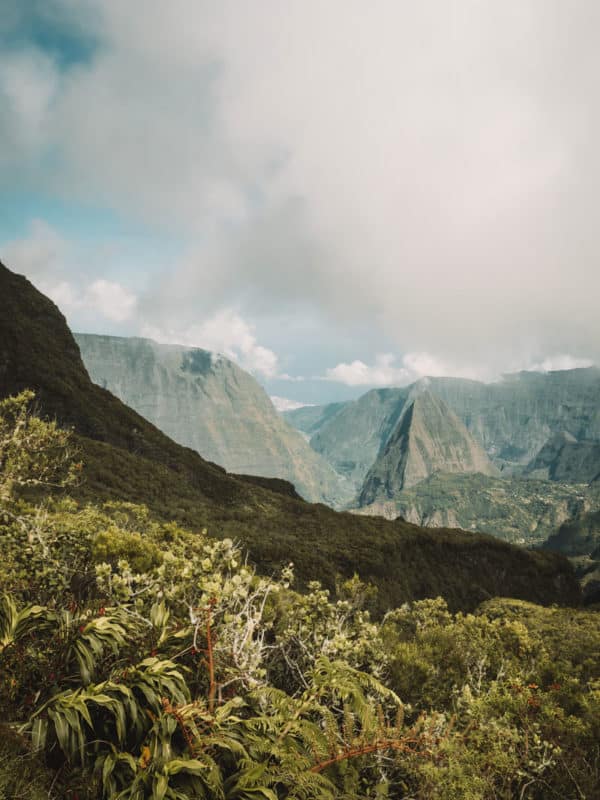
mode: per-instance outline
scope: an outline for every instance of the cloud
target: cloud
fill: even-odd
[[[101,279],[97,279],[86,289],[81,301],[82,305],[87,306],[99,312],[109,320],[120,322],[132,318],[138,300],[135,295],[118,283]]]
[[[473,3],[380,1],[365,9],[360,0],[237,3],[176,0],[88,0],[84,4],[55,0],[55,17],[71,21],[80,14],[99,45],[88,62],[65,66],[35,44],[0,55],[1,97],[7,110],[0,120],[0,178],[14,177],[62,197],[105,206],[184,240],[188,256],[164,266],[164,273],[138,301],[138,315],[169,331],[174,318],[187,326],[234,307],[248,326],[275,314],[319,318],[323,337],[342,332],[349,341],[370,327],[393,353],[427,354],[439,367],[461,365],[464,373],[497,374],[519,363],[542,363],[556,353],[570,353],[574,359],[600,359],[600,271],[597,267],[597,187],[600,176],[600,100],[595,82],[600,62],[595,33],[600,23],[600,6],[592,0],[566,6],[562,0]],[[420,364],[346,359],[331,371],[350,380],[419,374]],[[272,349],[255,344],[233,352],[266,376],[277,368]]]
[[[575,358],[567,353],[546,358],[541,362],[527,365],[523,368],[530,371],[544,372],[548,372],[592,367],[594,362],[590,359],[584,358]]]
[[[374,365],[368,365],[359,359],[349,363],[340,363],[334,367],[326,369],[325,379],[342,383],[349,386],[399,386],[408,384],[422,377],[446,376],[461,377],[486,380],[493,376],[488,372],[458,365],[445,364],[436,358],[427,353],[410,353],[405,355],[397,365],[394,354],[378,354]]]
[[[402,358],[399,364],[395,363],[397,359],[393,354],[378,354],[374,365],[368,365],[359,359],[349,363],[340,363],[332,368],[328,368],[323,379],[344,384],[348,386],[370,386],[377,387],[406,385],[425,377],[453,377],[490,382],[501,379],[501,374],[489,368],[467,366],[454,363],[445,363],[427,353],[409,353]],[[590,367],[594,363],[589,359],[583,359],[564,354],[546,358],[540,362],[522,361],[513,363],[509,371],[514,372],[522,370],[544,372]]]
[[[312,405],[310,404],[292,400],[287,398],[275,395],[271,395],[270,398],[275,408],[279,412],[289,411]]]
[[[278,359],[274,352],[258,343],[252,327],[237,313],[231,309],[223,309],[201,323],[194,324],[184,329],[171,328],[166,330],[147,323],[142,328],[142,334],[161,342],[181,344],[206,349],[226,356],[248,371],[267,377],[278,377]]]
[[[23,273],[45,294],[53,300],[69,320],[76,323],[80,320],[98,316],[113,322],[124,322],[133,318],[137,305],[137,296],[119,282],[102,279],[88,280],[77,267],[79,255],[75,246],[60,235],[56,229],[43,220],[34,219],[24,237],[5,243],[2,248],[2,258],[10,268]]]

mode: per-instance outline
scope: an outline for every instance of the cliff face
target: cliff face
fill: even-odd
[[[530,462],[553,434],[565,431],[578,440],[600,440],[600,368],[587,368],[544,373],[523,372],[507,376],[497,383],[491,384],[448,378],[430,378],[430,389],[438,396],[462,419],[466,426],[500,468],[518,471]]]
[[[75,334],[85,364],[93,381],[114,394],[177,442],[192,448],[208,459],[235,473],[281,478],[292,482],[300,494],[309,501],[339,505],[349,498],[349,492],[344,493],[344,484],[329,465],[309,446],[304,437],[278,415],[269,398],[253,377],[229,360],[201,349],[159,344],[147,339]]]
[[[524,474],[528,476],[556,481],[572,483],[587,483],[594,480],[600,473],[600,442],[586,441],[577,441],[570,433],[562,432],[552,436],[526,468]]]
[[[487,475],[498,474],[480,445],[476,442],[456,415],[437,397],[427,390],[417,393],[406,403],[396,427],[389,438],[383,450],[367,474],[359,498],[359,506],[371,504],[377,499],[393,499],[398,493],[415,485],[436,473],[481,473]]]
[[[506,376],[499,382],[491,384],[457,378],[426,378],[410,387],[372,390],[357,400],[337,405],[334,413],[328,413],[328,406],[311,408],[309,430],[312,434],[311,445],[336,469],[348,475],[360,485],[394,429],[408,397],[419,387],[425,387],[452,410],[497,467],[507,474],[522,472],[553,435],[564,431],[577,440],[600,441],[600,369],[593,367],[542,374],[526,372]],[[307,425],[307,417],[293,412],[286,416],[292,424]]]
[[[379,389],[370,391],[357,400],[345,404],[322,423],[310,441],[311,446],[329,462],[337,472],[347,478],[357,493],[359,491],[366,474],[375,461],[382,447],[387,441],[401,414],[409,394],[408,390],[390,389]]]

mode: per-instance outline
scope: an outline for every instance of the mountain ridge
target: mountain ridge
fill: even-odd
[[[366,476],[358,500],[360,506],[371,504],[380,496],[390,499],[397,493],[416,485],[436,472],[451,473],[480,473],[494,476],[498,473],[479,444],[474,440],[460,420],[444,403],[427,389],[422,390],[419,386],[417,392],[412,390],[395,427],[381,452]]]
[[[202,459],[195,451],[178,445],[104,389],[93,385],[84,367],[76,343],[59,309],[27,280],[0,264],[0,398],[30,388],[36,391],[39,413],[73,427],[84,465],[84,480],[74,494],[80,501],[117,499],[145,503],[159,518],[184,524],[194,530],[208,528],[212,535],[239,541],[262,572],[269,573],[294,560],[299,586],[316,579],[333,591],[340,576],[351,577],[355,573],[376,585],[378,613],[412,599],[443,595],[452,608],[472,609],[486,597],[508,595],[541,603],[580,603],[580,593],[569,563],[559,555],[524,551],[488,536],[457,531],[423,529],[409,524],[336,512],[321,504],[309,504],[281,491],[281,482],[267,482],[268,489],[234,475]]]

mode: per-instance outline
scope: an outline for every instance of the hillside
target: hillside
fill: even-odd
[[[459,474],[478,473],[494,476],[498,473],[479,444],[474,440],[457,416],[438,398],[428,390],[415,393],[405,406],[395,429],[388,439],[386,445],[367,474],[359,496],[359,506],[369,505],[379,499],[394,499],[398,493],[415,485],[436,473]]]
[[[594,480],[600,473],[600,442],[588,441],[579,441],[569,433],[563,431],[551,437],[536,456],[527,466],[524,472],[524,476],[571,483],[587,483]]]
[[[303,433],[310,438],[319,431],[321,427],[346,405],[343,401],[324,405],[313,405],[305,406],[295,409],[281,412],[281,416],[292,426]]]
[[[554,554],[526,552],[486,535],[444,530],[426,530],[404,523],[338,513],[320,504],[312,505],[295,498],[289,484],[236,477],[205,461],[192,450],[178,445],[108,392],[92,383],[84,367],[75,341],[57,307],[26,280],[0,265],[0,398],[27,388],[36,390],[40,412],[76,429],[85,468],[79,498],[102,499],[117,498],[144,502],[162,519],[175,519],[197,530],[206,526],[214,537],[230,537],[249,549],[252,559],[266,572],[293,559],[300,583],[317,578],[333,589],[337,575],[351,576],[355,572],[377,585],[379,611],[413,598],[444,595],[452,608],[472,608],[483,598],[498,595],[518,597],[542,603],[579,601],[579,590],[567,560]]]
[[[398,492],[390,500],[382,496],[356,512],[384,516],[389,519],[399,516],[416,524],[435,527],[454,527],[491,533],[507,541],[529,546],[540,545],[562,525],[600,505],[600,497],[597,490],[582,484],[566,484],[514,478],[501,479],[479,474],[446,474],[438,473],[413,486]]]
[[[175,441],[195,450],[205,458],[235,473],[281,478],[292,482],[299,494],[307,500],[337,506],[350,499],[350,493],[344,490],[344,483],[328,464],[309,446],[304,437],[277,414],[268,396],[253,377],[228,359],[197,348],[160,344],[147,339],[81,334],[74,334],[85,366],[92,380],[115,395]]]

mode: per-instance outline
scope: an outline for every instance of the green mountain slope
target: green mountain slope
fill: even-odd
[[[28,388],[36,390],[41,413],[76,428],[85,468],[79,496],[102,500],[109,497],[145,502],[162,519],[177,519],[194,529],[205,527],[216,537],[229,536],[249,549],[252,558],[264,572],[293,560],[301,583],[317,578],[332,588],[338,575],[350,576],[355,572],[377,585],[380,611],[411,599],[443,594],[453,608],[472,608],[484,598],[497,595],[518,597],[542,603],[579,601],[579,590],[569,563],[556,554],[525,552],[490,536],[455,531],[422,529],[409,524],[339,513],[319,504],[312,505],[295,498],[291,486],[280,481],[240,479],[209,463],[192,450],[178,445],[108,392],[92,383],[83,365],[76,343],[57,307],[26,280],[0,265],[0,397]]]
[[[224,357],[196,348],[159,344],[148,339],[74,334],[84,362],[93,382],[107,389],[178,443],[193,448],[205,458],[237,473],[282,478],[293,483],[300,495],[309,501],[338,506],[350,499],[350,492],[344,489],[344,483],[328,464],[309,446],[304,437],[277,414],[268,396],[252,376]]]
[[[564,523],[595,508],[600,507],[600,494],[590,486],[513,478],[503,479],[477,474],[435,474],[416,485],[398,492],[391,498],[380,497],[359,511],[392,519],[399,515],[416,524],[435,527],[452,527],[489,532],[508,541],[528,545],[540,545]]]

